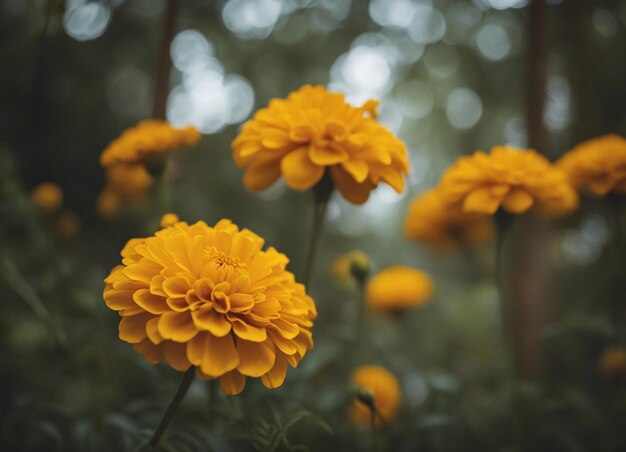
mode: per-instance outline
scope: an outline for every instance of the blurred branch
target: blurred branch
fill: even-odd
[[[170,47],[175,33],[175,25],[178,8],[178,0],[168,0],[167,2],[163,26],[163,32],[158,56],[153,109],[153,118],[161,119],[165,119],[166,115],[166,105],[169,92],[169,86],[171,67]]]

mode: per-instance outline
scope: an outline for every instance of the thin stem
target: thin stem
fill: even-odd
[[[503,332],[507,345],[508,368],[511,388],[511,395],[513,415],[513,424],[512,429],[514,444],[517,450],[525,450],[525,436],[524,438],[525,425],[523,401],[519,392],[518,383],[518,373],[516,356],[514,323],[512,306],[507,296],[507,292],[506,275],[503,268],[504,266],[505,242],[512,228],[514,217],[507,214],[503,214],[498,225],[498,232],[496,246],[495,273],[495,281],[498,289],[500,301],[500,307]]]
[[[332,181],[326,176],[313,188],[314,200],[314,212],[312,230],[306,257],[302,281],[304,285],[308,288],[312,275],[317,255],[322,228],[325,217],[329,199],[333,189]]]
[[[195,366],[191,366],[183,375],[180,382],[177,390],[169,405],[164,413],[162,418],[153,435],[148,444],[154,448],[157,446],[160,439],[167,428],[174,414],[184,397],[195,375]]]
[[[377,426],[376,422],[377,416],[377,411],[378,411],[375,406],[371,407],[370,406],[371,419],[372,439],[371,450],[376,452],[377,448]]]
[[[178,5],[178,0],[168,0],[164,17],[163,32],[158,56],[153,109],[153,117],[159,119],[165,119],[166,115],[166,106],[169,88],[169,83],[171,67],[170,51],[171,43],[174,37],[175,27]]]
[[[208,421],[207,423],[209,427],[212,425],[215,415],[215,406],[218,393],[218,385],[219,379],[212,379],[207,382],[208,395],[207,393],[208,399]]]

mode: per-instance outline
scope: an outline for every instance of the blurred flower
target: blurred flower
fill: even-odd
[[[342,94],[328,92],[324,87],[307,85],[283,99],[273,99],[267,108],[259,110],[252,120],[245,124],[241,133],[233,142],[234,159],[239,166],[245,168],[244,183],[248,190],[255,192],[265,189],[271,185],[282,175],[290,189],[304,190],[315,186],[322,178],[327,168],[333,183],[345,198],[352,203],[361,204],[367,200],[370,192],[383,180],[400,193],[404,188],[404,178],[409,168],[407,152],[403,143],[374,119],[377,102],[370,101],[358,108],[349,105]]]
[[[432,280],[429,275],[422,271],[406,266],[399,265],[385,269],[373,277],[368,284],[367,289],[367,297],[370,305],[377,311],[398,311],[408,308],[421,306],[425,304],[433,294],[434,289]]]
[[[152,177],[142,165],[136,165],[118,164],[107,169],[106,176],[106,187],[114,192],[123,200],[142,197],[152,188],[154,181]]]
[[[626,378],[626,348],[621,346],[613,346],[611,347],[607,347],[602,353],[598,361],[598,369],[600,374],[607,378]]]
[[[566,173],[574,187],[587,189],[597,196],[603,196],[612,191],[626,195],[626,139],[618,135],[609,134],[580,143],[555,163],[560,168]]]
[[[551,165],[547,159],[532,149],[524,150],[503,146],[495,146],[489,155],[479,150],[471,156],[460,157],[445,173],[439,186],[439,192],[444,201],[458,207],[469,213],[493,214],[502,206],[507,213],[516,214],[526,212],[532,207],[539,213],[550,216],[556,216],[570,213],[578,207],[578,196],[562,171]]]
[[[60,186],[51,182],[46,182],[39,184],[33,188],[30,194],[31,200],[39,207],[44,210],[49,212],[57,210],[62,205],[63,199],[63,192]]]
[[[122,205],[122,201],[120,197],[109,187],[105,187],[102,191],[98,197],[97,202],[97,210],[99,215],[103,218],[109,220],[117,216],[121,209]]]
[[[357,396],[349,411],[349,417],[351,422],[356,425],[372,426],[372,408],[375,408],[377,414],[375,423],[377,428],[383,427],[383,425],[392,421],[396,418],[401,400],[401,392],[399,383],[395,376],[383,367],[369,365],[358,367],[352,376],[352,380],[358,385]]]
[[[264,386],[275,388],[283,384],[288,364],[294,368],[313,345],[311,329],[316,313],[314,302],[306,293],[304,285],[296,283],[293,273],[284,270],[289,259],[271,247],[263,251],[264,240],[247,229],[240,230],[228,220],[222,220],[212,228],[201,222],[189,225],[183,221],[159,231],[153,236],[143,239],[131,239],[122,251],[122,265],[116,266],[105,280],[104,298],[108,306],[120,313],[119,335],[121,339],[129,343],[151,363],[157,363],[164,357],[173,368],[182,371],[198,365],[198,373],[205,378],[220,378],[222,390],[231,395],[243,390],[247,377],[261,377]]]
[[[341,256],[335,259],[332,264],[332,273],[336,280],[340,283],[347,286],[353,286],[356,281],[366,278],[369,271],[369,261],[368,257],[363,251],[355,250]]]
[[[70,239],[76,236],[80,231],[81,227],[81,223],[80,216],[76,212],[67,210],[61,213],[56,220],[55,225],[56,232],[59,237],[63,239]]]
[[[452,249],[465,244],[480,244],[489,240],[493,235],[494,229],[491,220],[486,215],[466,213],[459,209],[453,209],[444,202],[436,189],[432,189],[415,198],[411,203],[405,222],[405,234],[407,238],[423,242],[440,251]]]
[[[108,167],[119,164],[144,164],[154,157],[158,157],[183,147],[193,146],[200,140],[201,136],[197,129],[192,126],[180,129],[175,128],[164,120],[150,119],[141,122],[134,127],[126,130],[105,149],[100,157],[101,166]]]
[[[163,228],[169,227],[174,225],[180,221],[178,216],[176,214],[172,213],[167,213],[162,216],[162,217],[160,221],[160,227]]]

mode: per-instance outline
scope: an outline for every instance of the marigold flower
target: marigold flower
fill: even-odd
[[[578,196],[562,171],[551,165],[547,159],[533,150],[520,150],[504,146],[495,146],[488,155],[480,150],[472,155],[459,158],[453,166],[446,171],[439,185],[439,192],[445,202],[458,206],[465,212],[474,213],[493,214],[501,207],[506,211],[513,214],[523,213],[532,208],[542,214],[552,216],[564,215],[573,211],[578,205]]]
[[[245,170],[244,183],[248,190],[255,192],[263,190],[271,185],[282,175],[290,188],[297,190],[309,189],[321,180],[327,170],[335,186],[348,201],[362,205],[368,198],[370,192],[383,180],[400,193],[404,188],[404,178],[409,168],[407,152],[403,143],[374,119],[376,102],[370,101],[358,109],[349,105],[342,94],[329,92],[323,87],[306,85],[284,99],[273,99],[267,107],[257,112],[252,120],[245,124],[241,133],[232,143],[235,162]]]
[[[119,335],[122,340],[134,344],[134,349],[153,364],[164,358],[174,368],[183,372],[193,365],[202,377],[220,379],[222,391],[234,395],[244,389],[246,377],[260,377],[266,387],[275,388],[283,384],[288,364],[294,368],[313,345],[311,330],[316,313],[315,303],[306,293],[303,285],[296,282],[293,274],[285,269],[289,259],[271,247],[262,251],[264,240],[247,229],[241,230],[229,220],[222,220],[212,227],[201,221],[191,225],[181,222],[161,230],[151,237],[130,240],[122,251],[122,265],[116,266],[105,280],[104,298],[107,305],[120,314]]]
[[[397,416],[401,400],[401,392],[399,383],[396,377],[390,372],[382,367],[369,365],[358,367],[352,376],[352,380],[360,387],[370,391],[373,397],[357,397],[350,408],[349,413],[349,419],[354,425],[372,426],[371,418],[372,414],[371,410],[374,406],[377,414],[375,424],[378,429],[385,424],[394,420]]]
[[[452,249],[465,244],[478,244],[486,242],[493,237],[494,229],[493,224],[488,216],[481,214],[473,214],[464,212],[460,209],[451,208],[441,197],[437,189],[431,189],[414,199],[411,203],[405,221],[405,236],[409,239],[421,241],[438,250],[442,251]]]
[[[143,120],[135,126],[126,130],[105,149],[100,157],[101,166],[108,167],[119,164],[142,164],[147,162],[150,158],[168,153],[183,147],[195,146],[202,136],[195,127],[191,126],[184,128],[175,128],[166,121],[155,119]]]
[[[45,182],[39,184],[33,188],[30,194],[31,200],[39,207],[44,210],[49,212],[57,210],[62,205],[63,199],[63,191],[59,185],[51,182]]]
[[[160,227],[163,228],[174,225],[180,221],[179,217],[176,214],[172,213],[167,213],[162,216],[162,217],[160,221]]]
[[[132,165],[120,164],[108,168],[106,174],[106,188],[111,190],[119,196],[123,200],[143,197],[152,187],[154,183],[154,179],[147,171],[143,165]]]
[[[117,216],[122,208],[122,200],[113,190],[106,186],[101,192],[97,199],[96,206],[98,214],[103,218],[109,220]]]
[[[402,265],[390,267],[380,272],[369,281],[366,292],[369,303],[376,311],[396,311],[408,308],[421,306],[425,304],[433,294],[434,290],[433,282],[429,275],[422,271]]]
[[[607,347],[602,353],[598,361],[598,370],[600,374],[607,378],[626,378],[626,348],[621,346],[613,346],[611,347]]]
[[[560,168],[565,172],[574,187],[587,189],[597,196],[604,196],[611,191],[626,195],[626,139],[618,135],[608,134],[581,143],[565,154],[556,164]]]

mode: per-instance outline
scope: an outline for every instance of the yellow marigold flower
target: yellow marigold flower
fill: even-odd
[[[621,346],[612,346],[605,349],[601,355],[598,362],[598,370],[600,374],[607,378],[626,378],[626,348]]]
[[[154,179],[147,171],[143,165],[132,165],[120,164],[108,168],[106,174],[106,188],[111,190],[117,194],[123,200],[143,197],[152,187],[154,183]]]
[[[616,134],[606,135],[583,142],[564,155],[556,164],[560,168],[566,173],[574,187],[587,189],[597,196],[604,196],[611,191],[626,195],[626,139]]]
[[[295,367],[313,345],[311,329],[317,313],[313,300],[306,294],[304,286],[296,282],[293,274],[285,269],[289,259],[271,247],[263,250],[264,240],[249,230],[241,230],[229,220],[222,220],[212,227],[201,221],[191,225],[181,222],[161,230],[151,237],[130,240],[122,251],[122,265],[116,266],[105,280],[104,298],[107,306],[120,313],[119,337],[129,343],[151,363],[156,363],[165,358],[172,367],[182,372],[195,365],[199,374],[206,378],[220,378],[222,390],[231,395],[243,390],[247,377],[260,377],[266,387],[275,388],[283,384],[288,365]]]
[[[59,237],[63,239],[70,239],[76,236],[80,232],[81,226],[81,221],[80,217],[76,212],[72,211],[66,211],[58,215],[60,216],[56,219],[55,226],[56,232]]]
[[[395,376],[383,367],[369,365],[358,367],[351,377],[358,387],[367,390],[359,392],[364,395],[356,399],[350,408],[349,413],[350,420],[353,424],[358,425],[371,426],[371,410],[374,406],[377,412],[376,421],[376,427],[379,428],[385,424],[394,420],[397,416],[401,400],[401,392],[399,383]]]
[[[472,155],[459,158],[453,166],[446,171],[439,186],[439,192],[445,202],[458,206],[465,212],[474,213],[493,214],[501,207],[506,211],[513,214],[523,213],[531,208],[544,215],[557,216],[572,212],[578,205],[578,196],[562,171],[551,165],[547,159],[533,150],[519,150],[504,146],[495,146],[488,155],[480,150]]]
[[[32,201],[43,210],[48,211],[55,211],[62,205],[63,199],[63,192],[60,186],[54,183],[48,182],[38,184],[32,190],[30,196]]]
[[[164,120],[151,119],[140,122],[134,127],[126,130],[105,149],[100,157],[101,166],[108,167],[119,164],[142,164],[147,162],[150,158],[168,153],[183,147],[189,147],[195,145],[200,140],[201,136],[197,129],[192,126],[180,129],[174,127]]]
[[[103,218],[110,220],[118,215],[122,207],[122,199],[112,189],[105,187],[102,191],[98,197],[96,205],[98,214]]]
[[[350,286],[354,285],[355,281],[364,275],[365,277],[369,271],[369,260],[367,255],[363,252],[358,250],[354,250],[335,259],[332,264],[332,273],[336,280],[343,285]]]
[[[163,228],[174,225],[180,221],[179,217],[176,214],[172,213],[167,213],[162,216],[162,217],[160,221],[160,227]]]
[[[422,271],[402,265],[387,268],[376,275],[371,279],[367,286],[367,298],[371,307],[378,311],[398,311],[408,308],[422,306],[427,302],[434,292],[434,286],[432,280],[429,275]]]
[[[452,249],[465,244],[478,244],[486,242],[493,237],[494,229],[493,224],[488,216],[481,214],[473,214],[464,212],[460,209],[451,208],[441,197],[437,189],[432,189],[415,198],[411,203],[405,222],[405,237],[414,240],[421,241],[438,250],[442,251]]]
[[[404,188],[404,178],[409,168],[407,152],[403,143],[374,119],[374,111],[377,103],[371,100],[359,109],[349,105],[342,94],[328,92],[323,86],[307,86],[289,95],[287,99],[273,99],[267,107],[257,112],[252,120],[245,124],[241,133],[232,143],[235,163],[246,170],[243,181],[248,190],[255,192],[265,189],[271,185],[282,175],[290,188],[297,190],[309,189],[319,182],[327,169],[334,184],[345,198],[352,203],[361,204],[367,200],[370,192],[383,180],[400,193]]]

